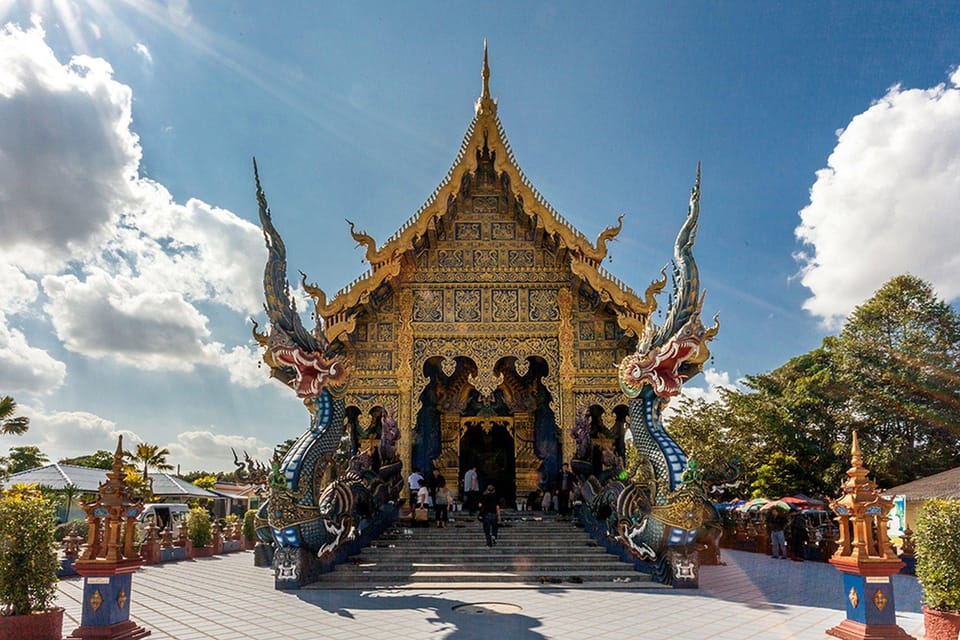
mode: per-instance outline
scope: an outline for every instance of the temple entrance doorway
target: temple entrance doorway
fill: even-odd
[[[480,482],[481,493],[491,484],[495,487],[502,505],[512,507],[516,504],[516,446],[513,434],[513,419],[508,417],[482,418],[481,417],[462,418],[461,425],[459,477],[463,477],[464,473],[475,464]]]

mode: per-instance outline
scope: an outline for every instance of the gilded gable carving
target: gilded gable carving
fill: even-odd
[[[496,196],[478,196],[473,198],[473,213],[482,214],[495,213],[499,213],[499,198]]]
[[[582,369],[611,369],[615,368],[618,362],[618,354],[616,349],[584,349],[579,351],[579,367]]]
[[[582,341],[593,341],[595,338],[595,326],[593,321],[581,321],[579,324],[579,339]]]
[[[477,241],[481,240],[481,224],[478,222],[459,222],[455,224],[455,239],[459,241]]]
[[[391,371],[393,368],[392,351],[380,350],[375,351],[359,350],[354,355],[354,360],[356,368],[360,370],[373,371]]]
[[[470,289],[466,290],[454,290],[454,298],[455,322],[479,322],[482,320],[481,307],[481,294],[479,289]]]
[[[437,251],[437,264],[439,268],[446,269],[462,269],[466,267],[464,257],[464,253],[462,249],[454,249],[452,250],[441,250]]]
[[[393,324],[389,322],[380,322],[377,326],[377,340],[380,342],[392,342],[394,338]]]
[[[535,265],[535,261],[534,252],[531,250],[508,250],[508,263],[511,268],[533,268]]]
[[[491,240],[516,240],[516,223],[510,222],[491,222]]]
[[[497,250],[493,249],[478,249],[473,251],[474,267],[475,269],[484,271],[495,270],[499,268],[498,258],[499,254]]]
[[[555,321],[559,320],[559,311],[557,305],[557,289],[530,289],[528,292],[528,312],[529,320],[534,322],[551,321]]]
[[[443,289],[416,289],[414,292],[413,322],[443,322]]]
[[[493,322],[516,322],[519,318],[519,303],[518,291],[515,289],[494,289],[491,291],[492,313],[492,318]]]

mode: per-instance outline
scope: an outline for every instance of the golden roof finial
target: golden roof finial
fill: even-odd
[[[482,90],[481,99],[490,99],[489,82],[490,72],[488,58],[488,44],[486,39],[484,39],[484,55],[482,73]]]
[[[851,458],[852,466],[856,468],[863,466],[862,461],[862,455],[858,439],[858,430],[853,430]]]
[[[484,39],[484,55],[482,71],[482,90],[481,95],[477,100],[475,106],[477,114],[488,113],[494,113],[496,109],[496,102],[490,97],[489,82],[490,71],[488,57],[488,48],[486,39]]]

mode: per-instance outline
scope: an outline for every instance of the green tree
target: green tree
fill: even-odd
[[[114,458],[114,453],[106,450],[99,450],[94,453],[89,455],[72,458],[66,458],[59,460],[59,464],[64,464],[109,470],[112,469]]]
[[[205,489],[212,489],[219,479],[215,475],[209,474],[208,475],[204,475],[192,480],[192,484],[198,487]]]
[[[843,382],[849,389],[851,414],[859,429],[861,445],[868,465],[881,486],[891,486],[952,468],[960,464],[960,316],[934,294],[931,285],[914,276],[902,275],[887,282],[865,303],[854,310],[837,340],[838,363]]]
[[[66,484],[64,488],[56,492],[65,505],[64,521],[69,521],[70,517],[70,511],[73,504],[82,494],[79,488],[75,485],[71,484]]]
[[[142,471],[141,476],[148,487],[152,487],[152,483],[150,483],[148,472],[151,467],[159,471],[163,471],[172,470],[174,467],[167,462],[167,457],[170,453],[168,449],[146,443],[139,443],[134,451],[125,451],[124,455],[130,462],[138,465],[142,465]]]
[[[290,438],[275,446],[273,453],[273,459],[278,460],[282,460],[291,447],[297,442],[297,438]]]
[[[8,459],[9,463],[6,470],[7,474],[12,474],[42,466],[50,461],[49,459],[38,447],[31,445],[10,448]]]
[[[9,435],[21,435],[27,432],[29,428],[29,418],[24,416],[15,416],[17,405],[16,401],[10,396],[3,396],[0,400],[0,434]]]

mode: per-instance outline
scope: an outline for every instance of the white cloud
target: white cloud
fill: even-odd
[[[272,455],[272,446],[264,444],[256,438],[233,435],[216,434],[209,430],[197,430],[179,433],[176,441],[163,445],[171,452],[167,462],[180,466],[182,472],[197,470],[214,471],[230,471],[235,469],[231,447],[242,459],[245,451],[253,459],[269,465]]]
[[[18,255],[23,267],[34,270],[54,267],[65,262],[65,257],[82,256],[109,236],[121,210],[129,204],[140,153],[137,137],[128,129],[131,121],[131,89],[113,80],[111,66],[103,60],[76,55],[67,66],[59,63],[43,39],[43,31],[37,26],[25,32],[10,24],[0,30],[0,120],[5,123],[0,129],[0,224],[5,231],[0,238],[0,249]]]
[[[97,270],[81,282],[74,275],[48,276],[43,279],[43,286],[50,302],[44,307],[52,321],[58,337],[67,349],[94,358],[111,357],[122,363],[148,370],[189,370],[203,349],[202,339],[208,336],[207,319],[176,292],[162,291],[145,291],[136,279],[124,276],[113,277]]]
[[[125,448],[132,442],[140,440],[136,435],[128,431],[118,429],[114,422],[91,413],[79,411],[59,411],[47,412],[41,408],[20,404],[18,408],[20,414],[30,418],[30,428],[26,434],[18,438],[16,446],[31,444],[38,446],[53,462],[65,458],[91,454],[99,450],[115,451],[118,435],[124,434]]]
[[[135,52],[142,56],[147,63],[152,64],[153,62],[153,58],[151,53],[147,45],[137,42],[133,48]]]
[[[29,278],[17,267],[0,261],[0,304],[0,320],[2,320],[2,314],[11,314],[26,311],[37,298],[38,288],[36,282]]]
[[[0,313],[0,389],[5,393],[24,391],[39,393],[51,393],[63,384],[66,374],[66,364],[52,357],[44,350],[30,346],[22,332],[8,325],[4,316]]]
[[[218,344],[215,350],[211,350],[215,359],[229,374],[231,382],[247,388],[254,388],[270,384],[271,380],[265,369],[259,368],[260,356],[259,348],[251,345],[245,346],[237,346],[227,352]]]
[[[803,307],[833,327],[891,277],[907,272],[931,282],[940,296],[950,301],[960,297],[960,246],[957,242],[957,203],[960,199],[960,84],[960,68],[952,74],[949,84],[926,89],[904,89],[897,85],[862,114],[857,115],[839,135],[836,146],[811,189],[810,204],[800,212],[801,223],[794,232],[812,251],[797,255],[803,266],[801,282],[813,292]]]
[[[228,211],[192,198],[179,205],[163,185],[139,176],[141,153],[138,138],[131,128],[132,90],[113,79],[111,66],[104,60],[79,55],[64,66],[46,44],[40,26],[25,30],[9,24],[0,30],[0,123],[0,211],[0,278],[11,283],[0,295],[0,313],[39,313],[36,279],[42,282],[45,312],[66,349],[91,358],[105,358],[146,370],[190,370],[199,363],[227,368],[231,376],[247,386],[253,385],[249,364],[250,346],[225,346],[213,336],[207,318],[196,303],[210,302],[247,316],[261,308],[261,282],[265,251],[259,228]],[[0,359],[22,361],[26,355],[45,365],[31,375],[52,382],[57,369],[46,354],[28,345],[29,334],[12,328],[6,330],[6,347],[0,346]],[[189,19],[189,3],[178,3],[171,9]],[[139,53],[149,58],[149,49],[138,46]],[[58,379],[63,382],[62,362]]]
[[[682,388],[680,398],[674,398],[665,408],[662,416],[665,422],[669,423],[670,418],[675,414],[679,407],[682,398],[698,399],[708,403],[721,400],[721,389],[735,390],[738,388],[736,383],[731,382],[729,372],[717,370],[713,368],[708,368],[703,371],[703,378],[694,378],[694,382],[685,384]]]

